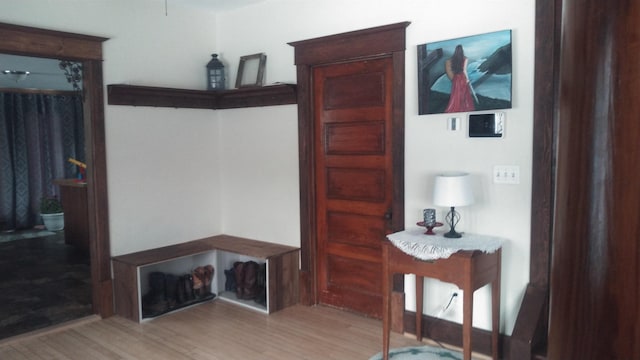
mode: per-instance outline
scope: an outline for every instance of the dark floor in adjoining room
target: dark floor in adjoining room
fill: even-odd
[[[49,236],[14,240],[0,243],[0,339],[18,335],[87,316],[92,314],[91,299],[91,283],[89,255],[65,243],[63,231]]]

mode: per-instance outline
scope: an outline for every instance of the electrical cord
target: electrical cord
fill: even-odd
[[[454,299],[458,296],[458,292],[453,292],[449,300],[446,305],[442,308],[436,316],[436,320],[430,323],[427,328],[426,334],[429,335],[431,327],[436,324],[442,320],[443,320],[441,316],[447,311],[453,302]],[[429,336],[430,339],[436,343],[439,347],[443,349],[447,349],[442,343],[436,340]]]
[[[457,292],[454,292],[450,298],[449,302],[447,304],[443,309],[442,311],[443,313],[446,312],[446,311],[452,303],[455,297],[456,298],[458,296]]]

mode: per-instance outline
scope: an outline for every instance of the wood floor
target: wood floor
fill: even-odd
[[[381,321],[322,306],[310,307],[297,305],[270,315],[266,315],[219,300],[196,306],[140,324],[116,316],[103,320],[88,321],[40,334],[0,342],[0,359],[226,359],[297,359],[367,359],[381,351],[382,331]],[[411,346],[420,344],[413,338],[393,333],[391,339],[391,347]]]

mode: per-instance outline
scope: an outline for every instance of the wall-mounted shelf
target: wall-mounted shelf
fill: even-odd
[[[268,86],[215,91],[194,90],[130,85],[107,85],[108,105],[150,106],[157,107],[216,109],[224,109],[293,104],[297,104],[296,84],[278,84]]]

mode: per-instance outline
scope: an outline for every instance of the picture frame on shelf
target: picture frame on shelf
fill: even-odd
[[[264,75],[266,63],[266,54],[262,53],[255,54],[242,56],[239,63],[235,87],[237,88],[258,87],[263,86],[264,80]]]

